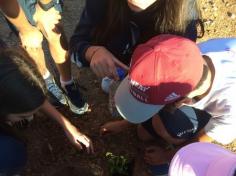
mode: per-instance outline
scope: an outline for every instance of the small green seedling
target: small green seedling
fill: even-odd
[[[110,152],[107,152],[106,155],[106,157],[108,161],[108,166],[110,175],[117,175],[128,176],[128,162],[127,158],[126,158],[123,156],[117,156]]]

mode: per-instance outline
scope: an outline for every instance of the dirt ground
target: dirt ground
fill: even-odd
[[[68,109],[60,109],[69,119],[94,141],[96,152],[94,155],[88,155],[84,152],[77,151],[69,142],[66,138],[61,128],[51,120],[41,114],[37,114],[37,118],[31,123],[30,127],[22,132],[28,143],[28,163],[23,175],[28,176],[91,176],[108,176],[105,156],[106,152],[111,152],[118,155],[121,154],[130,158],[132,158],[139,154],[136,145],[139,143],[135,133],[135,128],[115,136],[101,138],[99,135],[99,127],[106,122],[115,119],[111,117],[108,111],[108,96],[103,93],[100,87],[100,82],[90,70],[89,68],[78,69],[73,65],[73,75],[79,79],[80,84],[87,88],[83,93],[91,107],[91,112],[82,116],[76,116],[68,112]],[[203,38],[198,41],[203,41],[210,38],[236,36],[236,0],[200,0],[201,6],[206,32]],[[72,34],[76,24],[79,20],[80,14],[86,0],[65,0],[65,4],[63,18],[66,34],[69,38]],[[17,39],[10,31],[2,17],[0,17],[0,37],[10,45],[17,45]],[[236,152],[236,142],[224,147],[226,147],[235,152]]]

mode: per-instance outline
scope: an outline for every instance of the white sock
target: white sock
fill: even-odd
[[[45,74],[43,76],[44,81],[45,80],[51,76],[49,75],[51,75],[49,71],[47,70]]]
[[[62,87],[66,87],[64,86],[69,85],[73,83],[73,78],[72,78],[68,81],[63,81],[60,76],[60,82]]]

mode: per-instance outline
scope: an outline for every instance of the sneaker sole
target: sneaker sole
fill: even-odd
[[[74,113],[78,115],[82,115],[86,113],[87,111],[88,113],[89,107],[89,106],[86,102],[83,107],[79,108],[74,105],[70,100],[66,101],[68,102],[68,105],[71,111]]]
[[[62,96],[64,97],[60,100],[58,100],[61,104],[66,105],[67,105],[67,100],[65,95]]]

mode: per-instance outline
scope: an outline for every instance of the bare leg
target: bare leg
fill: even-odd
[[[33,59],[37,66],[41,74],[41,75],[45,75],[48,71],[46,66],[44,53],[42,47],[38,48],[26,48],[26,50],[31,57]]]
[[[62,25],[57,25],[57,27],[51,31],[45,34],[44,32],[43,32],[45,37],[46,37],[49,44],[49,47],[51,55],[53,58],[57,66],[58,70],[60,74],[60,77],[62,81],[67,81],[71,80],[71,64],[70,60],[67,56],[68,44],[66,37],[61,26]],[[43,29],[41,30],[44,31]]]
[[[46,23],[42,23],[38,22],[37,26],[46,38],[49,44],[49,48],[52,56],[57,66],[58,70],[60,74],[60,79],[62,87],[65,90],[67,98],[67,102],[69,106],[71,111],[75,113],[80,115],[83,114],[89,110],[89,106],[88,105],[82,98],[77,84],[73,80],[71,74],[71,65],[70,60],[67,56],[68,44],[60,23],[55,25],[55,24],[51,26]]]

